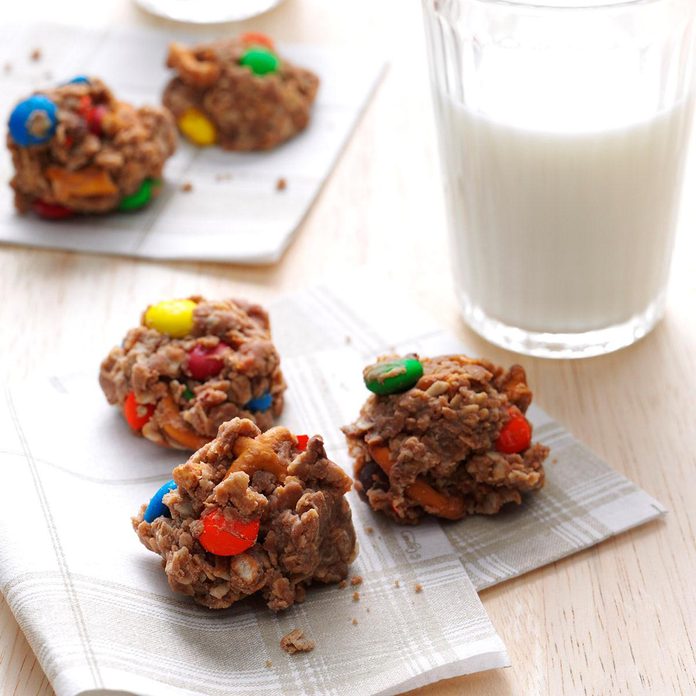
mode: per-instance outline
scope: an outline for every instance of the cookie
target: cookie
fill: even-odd
[[[218,145],[226,150],[249,151],[273,149],[307,127],[320,80],[310,71],[296,66],[279,56],[271,39],[261,34],[245,34],[237,38],[228,38],[190,47],[175,43],[170,45],[166,65],[177,72],[164,91],[163,103],[173,113],[180,131],[185,137],[198,146]]]
[[[251,595],[260,594],[270,609],[280,611],[304,599],[307,588],[316,583],[335,583],[347,578],[349,565],[358,554],[350,507],[344,495],[351,489],[351,479],[327,457],[321,437],[297,437],[284,427],[275,427],[263,433],[250,420],[235,418],[221,426],[217,437],[174,470],[173,477],[132,520],[140,541],[150,550],[160,555],[171,589],[192,597],[195,602],[213,609],[223,609]]]
[[[220,425],[236,416],[253,420],[263,430],[270,428],[283,409],[285,384],[280,367],[280,358],[272,341],[268,313],[261,307],[243,300],[210,301],[195,296],[187,299],[170,300],[149,306],[142,315],[141,324],[127,333],[121,345],[113,348],[101,365],[99,381],[109,403],[119,407],[132,430],[155,443],[174,448],[196,450],[214,438]]]
[[[21,213],[32,211],[45,219],[60,220],[83,214],[101,214],[113,211],[133,211],[145,207],[159,191],[164,163],[175,151],[176,131],[172,117],[164,108],[146,106],[138,108],[117,99],[99,78],[79,76],[66,84],[36,93],[19,102],[10,114],[7,141],[15,172],[10,184],[15,194],[15,207]]]
[[[427,358],[409,355],[384,357],[364,370],[364,383],[373,393],[364,404],[356,422],[343,428],[355,465],[356,487],[371,507],[402,523],[418,523],[427,513],[446,519],[459,519],[472,514],[496,514],[507,503],[521,503],[523,494],[539,490],[544,484],[543,462],[550,451],[544,445],[532,443],[532,426],[524,415],[533,398],[523,368],[517,365],[505,370],[487,361],[456,355]]]

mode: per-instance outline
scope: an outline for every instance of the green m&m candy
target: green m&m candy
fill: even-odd
[[[376,363],[365,368],[363,372],[363,376],[366,387],[375,394],[386,395],[400,393],[412,388],[418,381],[423,374],[423,366],[416,357],[407,357],[402,359]]]
[[[255,75],[263,75],[277,72],[280,66],[280,60],[272,51],[267,48],[259,46],[255,46],[245,51],[240,60],[240,64],[249,68]]]
[[[160,185],[160,181],[156,179],[152,179],[148,178],[143,181],[140,187],[134,194],[125,197],[119,202],[118,210],[123,211],[133,211],[144,207],[149,203],[153,196],[153,190]]]

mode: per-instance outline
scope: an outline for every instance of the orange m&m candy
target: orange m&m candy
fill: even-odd
[[[257,32],[248,32],[240,35],[240,41],[246,45],[262,46],[274,50],[275,46],[274,42],[270,37],[265,34]]]
[[[203,531],[199,537],[199,541],[204,548],[211,553],[221,556],[230,556],[237,555],[254,545],[258,536],[260,524],[259,520],[246,521],[226,518],[222,511],[218,509],[214,509],[202,517]]]
[[[139,432],[150,419],[155,411],[155,406],[151,404],[139,404],[136,399],[134,392],[130,391],[127,396],[124,403],[123,410],[125,418],[129,425],[132,429]]]

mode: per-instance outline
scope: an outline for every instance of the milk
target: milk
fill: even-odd
[[[668,110],[645,115],[634,109],[592,123],[578,114],[577,122],[544,111],[546,119],[502,109],[497,113],[467,109],[441,93],[438,100],[455,279],[464,305],[482,310],[489,318],[532,332],[576,333],[618,325],[646,311],[666,285],[677,217],[682,174],[685,158],[685,131],[691,118],[691,99]]]

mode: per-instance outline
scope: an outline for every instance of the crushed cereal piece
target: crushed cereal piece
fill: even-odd
[[[423,591],[423,587],[422,584],[418,583],[416,583],[414,587],[414,589],[416,593],[420,593]]]
[[[351,625],[358,625],[358,620],[355,618],[353,618],[351,623],[353,624]]]
[[[281,648],[288,654],[294,654],[298,652],[311,652],[315,647],[315,642],[305,636],[302,630],[297,627],[281,638],[280,643]]]
[[[363,580],[362,576],[357,575],[352,577],[350,582],[352,586],[358,586],[362,584]]]
[[[10,62],[6,62],[3,67],[4,73],[8,74],[12,72],[13,68],[12,64]]]
[[[287,182],[285,178],[281,177],[277,179],[276,186],[276,190],[278,191],[282,191],[286,190],[287,186]]]
[[[344,579],[339,582],[338,587],[340,589],[345,589],[347,586],[347,581]]]
[[[270,660],[266,660],[265,665],[266,668],[271,668],[272,666],[272,661]]]
[[[400,582],[397,578],[394,582],[394,586],[397,588],[401,587],[400,586]]]
[[[366,534],[370,535],[374,533],[374,529],[372,526],[368,526],[364,528],[364,530],[366,533]]]
[[[31,51],[31,52],[29,57],[31,61],[38,62],[42,57],[42,53],[41,49],[37,48],[36,48]]]
[[[187,181],[182,184],[181,189],[184,192],[191,192],[193,189],[193,185],[191,182]]]
[[[357,602],[360,598],[360,594],[358,591],[354,591],[352,597],[353,601]]]

